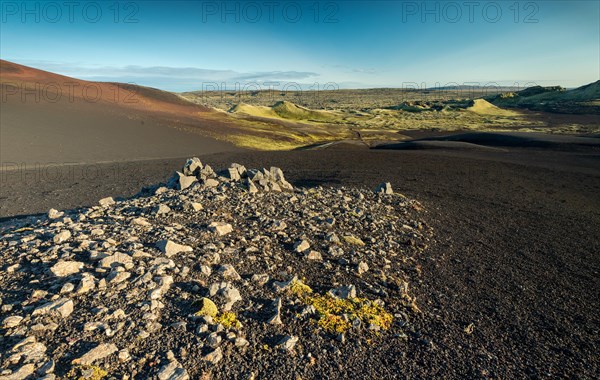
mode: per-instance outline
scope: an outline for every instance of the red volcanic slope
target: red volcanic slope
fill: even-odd
[[[0,116],[0,171],[3,162],[31,164],[64,163],[84,163],[184,156],[230,151],[237,148],[222,140],[232,133],[243,133],[233,119],[223,114],[187,101],[172,93],[150,88],[126,84],[84,81],[0,60],[0,101],[2,109]]]
[[[127,108],[150,111],[182,114],[187,115],[207,112],[215,113],[208,108],[193,104],[172,93],[156,89],[134,85],[118,83],[85,81],[21,65],[4,60],[0,60],[0,83],[2,83],[3,101],[15,97],[35,100],[34,91],[42,102],[54,102],[58,99],[77,102],[81,100],[90,103],[110,103]]]

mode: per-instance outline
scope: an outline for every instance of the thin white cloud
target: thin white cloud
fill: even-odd
[[[76,63],[67,63],[47,61],[21,61],[20,63],[44,70],[86,80],[124,82],[133,83],[172,90],[177,89],[184,89],[189,90],[198,88],[202,83],[226,83],[230,84],[244,82],[253,82],[262,83],[272,81],[280,81],[285,83],[305,80],[319,75],[318,73],[302,71],[275,71],[253,72],[239,72],[231,70],[220,70],[189,67],[145,66],[134,65],[120,66],[107,66]]]

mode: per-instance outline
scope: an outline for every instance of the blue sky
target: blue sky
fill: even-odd
[[[71,8],[61,1],[42,2],[2,1],[0,58],[83,79],[129,82],[175,91],[199,90],[217,84],[229,88],[257,85],[266,88],[298,83],[305,87],[317,83],[320,89],[328,83],[343,88],[422,86],[431,87],[453,83],[519,85],[536,84],[575,87],[600,79],[600,1],[388,1],[372,2],[350,1],[264,1],[255,2],[233,1],[141,1],[125,2],[103,1],[74,1]]]

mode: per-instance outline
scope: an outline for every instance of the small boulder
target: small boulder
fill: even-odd
[[[309,260],[313,260],[317,261],[322,260],[322,254],[317,251],[311,250],[306,254],[306,258]]]
[[[207,354],[202,357],[203,360],[212,364],[217,364],[223,357],[222,351],[220,347],[218,347],[211,352]]]
[[[225,264],[220,267],[218,271],[226,280],[241,280],[241,277],[235,269],[233,265],[229,264]]]
[[[179,190],[184,190],[188,188],[197,181],[196,177],[191,175],[189,176],[184,175],[178,172],[177,173],[178,177],[179,175],[178,182],[178,186]]]
[[[95,279],[93,275],[89,274],[85,274],[82,278],[76,290],[77,295],[78,294],[82,294],[86,293],[95,288]]]
[[[134,267],[133,258],[127,254],[118,252],[103,258],[98,262],[98,267],[107,269],[114,268],[119,267],[117,266],[122,266],[126,269],[130,269]]]
[[[51,219],[57,219],[63,216],[64,214],[64,212],[61,212],[55,209],[50,209],[48,213],[48,218]]]
[[[57,315],[63,318],[67,317],[72,313],[74,308],[74,304],[72,300],[68,298],[64,298],[51,302],[49,302],[37,308],[33,311],[32,316],[42,315],[49,314],[53,315]]]
[[[227,172],[228,178],[232,180],[233,181],[239,181],[241,178],[237,168],[231,167],[227,170]]]
[[[248,193],[253,194],[258,192],[258,188],[256,186],[253,181],[248,178],[247,180],[246,178],[246,185],[248,192]]]
[[[310,249],[310,245],[307,240],[303,240],[296,242],[294,245],[294,251],[300,253],[302,253]]]
[[[299,339],[297,336],[288,336],[290,335],[286,336],[278,343],[278,347],[288,352],[292,351],[297,343],[298,343]]]
[[[189,210],[197,212],[203,210],[203,207],[201,203],[195,202],[189,202],[188,204],[187,202],[185,207],[188,211]]]
[[[211,284],[209,288],[209,293],[211,297],[216,296],[222,299],[224,302],[223,310],[227,311],[231,310],[232,307],[235,302],[242,300],[241,294],[238,289],[234,287],[231,283],[225,282]]]
[[[102,359],[118,351],[117,345],[113,344],[104,343],[99,345],[92,349],[82,356],[72,361],[72,364],[79,365],[91,365],[95,361]]]
[[[192,247],[175,243],[169,240],[161,240],[156,243],[156,247],[168,257],[171,257],[181,252],[189,252],[194,251]]]
[[[336,288],[330,290],[329,293],[330,294],[335,297],[338,298],[342,299],[355,298],[357,297],[357,293],[356,288],[353,284],[348,286],[343,286]]]
[[[59,244],[71,238],[71,232],[68,230],[64,230],[57,234],[53,237],[53,241],[55,244]]]
[[[79,272],[82,267],[83,269],[83,263],[75,261],[67,261],[59,260],[56,264],[51,267],[50,270],[56,277],[65,277]]]
[[[376,187],[375,192],[375,193],[380,194],[393,194],[393,190],[391,184],[388,182],[384,182],[386,183],[382,183]]]
[[[107,197],[100,200],[99,201],[100,206],[105,207],[107,207],[116,203],[112,197]]]
[[[203,185],[208,188],[210,188],[217,187],[219,184],[218,180],[212,178],[208,178],[203,181]]]
[[[208,227],[210,231],[211,231],[219,235],[219,236],[223,236],[233,231],[233,227],[230,224],[222,222],[212,222]]]
[[[369,268],[368,264],[362,261],[358,264],[357,271],[357,272],[360,276],[361,275],[369,270]]]
[[[187,159],[182,171],[185,176],[196,176],[199,174],[203,167],[203,165],[200,159],[196,157],[195,157]]]
[[[189,380],[189,376],[186,370],[179,362],[175,360],[171,360],[171,361],[160,369],[157,375],[159,380]]]
[[[165,215],[171,212],[171,208],[167,205],[163,204],[161,204],[156,207],[155,207],[153,211],[155,215]]]
[[[274,315],[268,320],[268,323],[274,325],[279,325],[283,324],[281,318],[281,311],[282,303],[281,298],[277,298],[274,302],[273,304],[275,311]]]
[[[2,322],[2,328],[6,329],[15,327],[19,325],[23,319],[23,317],[19,316],[10,316],[5,318]]]

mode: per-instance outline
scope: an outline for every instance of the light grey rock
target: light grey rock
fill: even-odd
[[[211,231],[221,236],[227,235],[233,231],[233,227],[230,224],[222,222],[212,222],[208,227],[210,231]]]
[[[189,376],[186,370],[179,362],[175,360],[171,360],[171,361],[160,369],[157,375],[159,380],[189,380]]]
[[[90,235],[96,237],[104,235],[105,231],[99,228],[98,228],[90,231]]]
[[[222,351],[220,347],[217,347],[216,349],[202,357],[203,360],[212,364],[217,364],[223,357]]]
[[[292,185],[288,182],[284,180],[281,180],[279,184],[280,186],[283,190],[292,191],[294,190],[293,185]]]
[[[247,170],[245,166],[236,163],[232,163],[231,166],[231,168],[235,168],[237,171],[240,177],[243,178],[247,177]]]
[[[227,280],[235,280],[233,281],[241,280],[241,277],[235,269],[232,264],[227,264],[220,266],[218,272]]]
[[[21,366],[20,368],[8,375],[0,375],[0,380],[22,380],[26,379],[35,372],[35,364],[31,363]]]
[[[249,341],[241,337],[236,337],[234,340],[234,345],[237,347],[248,347],[249,345]]]
[[[66,261],[60,260],[49,269],[57,277],[65,277],[74,274],[78,273],[82,269],[84,265],[82,262],[74,261]]]
[[[116,203],[112,197],[107,197],[100,200],[99,201],[100,206],[105,207],[109,207],[107,206],[113,205]]]
[[[203,168],[203,165],[200,159],[196,157],[192,157],[194,158],[189,158],[184,165],[183,170],[182,170],[184,175],[189,176],[198,176],[198,175]]]
[[[393,194],[393,190],[391,184],[388,182],[384,183],[382,183],[376,187],[375,192],[375,193],[382,194]]]
[[[148,294],[150,299],[153,300],[157,300],[161,298],[163,294],[163,290],[161,288],[158,288],[150,290]]]
[[[230,167],[227,171],[228,178],[233,181],[239,181],[241,178],[237,168]]]
[[[275,312],[273,316],[269,318],[268,323],[274,325],[282,325],[283,323],[281,319],[281,312],[282,302],[281,298],[277,298],[273,303],[273,305]]]
[[[322,260],[322,254],[317,251],[311,250],[306,254],[306,258],[309,260],[313,260],[318,261]]]
[[[207,277],[211,275],[212,271],[210,267],[211,266],[205,265],[201,265],[200,270],[203,275],[207,276]]]
[[[270,278],[268,274],[255,274],[251,277],[251,281],[256,283],[259,285],[265,285],[270,279]]]
[[[297,276],[293,276],[292,278],[286,281],[274,281],[273,284],[273,288],[274,288],[276,292],[282,292],[288,289],[294,282],[298,281],[298,277]]]
[[[294,251],[300,253],[302,253],[310,249],[310,245],[308,241],[304,240],[303,240],[296,242],[294,245]]]
[[[253,194],[258,192],[258,188],[256,186],[253,181],[248,178],[245,183],[248,193]]]
[[[279,182],[281,181],[285,181],[284,173],[283,172],[280,168],[276,167],[271,167],[269,171],[271,175],[271,176],[274,180]]]
[[[132,257],[128,254],[117,252],[100,260],[98,263],[98,267],[107,269],[114,268],[121,266],[127,269],[131,269],[134,267],[134,263]]]
[[[10,316],[5,318],[2,322],[2,328],[7,329],[15,327],[19,325],[23,319],[23,317],[19,316]]]
[[[73,311],[74,307],[74,304],[72,300],[68,298],[62,298],[55,301],[49,302],[37,308],[33,311],[32,316],[43,315],[47,314],[59,316],[63,318],[67,318]]]
[[[154,208],[154,214],[159,215],[165,215],[171,212],[171,208],[167,205],[165,204],[161,204]]]
[[[117,345],[110,343],[103,343],[90,350],[80,357],[73,360],[71,364],[80,365],[91,365],[96,361],[104,358],[109,356],[118,351]]]
[[[43,343],[37,342],[35,336],[29,336],[18,343],[12,348],[10,357],[8,357],[8,361],[12,363],[18,363],[19,361],[28,362],[39,362],[45,359],[47,347]]]
[[[94,289],[95,287],[95,279],[93,275],[89,274],[84,274],[75,292],[78,294],[84,294]]]
[[[118,359],[122,364],[131,360],[131,356],[129,350],[127,349],[123,349],[119,351],[118,355]]]
[[[282,190],[278,183],[272,181],[268,183],[271,191],[279,192],[283,191]]]
[[[288,352],[292,351],[297,343],[298,343],[299,339],[297,336],[288,336],[290,335],[286,336],[278,343],[278,347]]]
[[[343,286],[336,288],[330,290],[329,293],[333,296],[341,299],[356,298],[357,295],[356,288],[353,284],[348,286]]]
[[[184,190],[188,188],[194,184],[197,180],[196,176],[191,175],[187,176],[181,173],[177,172],[178,176],[179,176],[178,181],[178,189],[180,190]]]
[[[55,209],[50,209],[48,213],[48,218],[51,219],[57,219],[63,216],[64,214],[64,212],[61,212]]]
[[[151,226],[151,223],[145,218],[141,217],[137,217],[137,218],[132,219],[131,223],[135,225],[146,227]]]
[[[207,342],[210,347],[215,348],[220,344],[222,339],[220,335],[218,333],[214,332],[210,334],[209,334],[207,338]]]
[[[113,285],[119,284],[125,281],[131,277],[131,273],[126,271],[122,271],[124,272],[111,272],[107,279],[110,284]]]
[[[195,202],[188,202],[185,207],[186,207],[187,210],[189,210],[197,212],[203,210],[203,207],[201,203]]]
[[[156,243],[156,247],[168,257],[171,257],[179,253],[184,252],[189,252],[193,251],[192,247],[175,243],[169,240],[161,240]]]
[[[223,311],[230,311],[234,303],[242,300],[241,294],[238,289],[234,287],[231,283],[225,282],[211,284],[209,288],[209,293],[211,297],[216,296],[224,301]]]
[[[53,239],[54,244],[60,244],[71,238],[71,232],[68,230],[64,230],[54,236]]]
[[[211,178],[208,178],[203,181],[203,185],[208,188],[213,188],[218,186],[219,185],[219,181],[215,179]]]
[[[282,231],[286,229],[287,228],[287,224],[285,221],[281,220],[276,220],[278,221],[274,221],[272,225],[272,229],[276,231]]]
[[[358,264],[357,268],[357,272],[360,276],[361,275],[369,270],[369,268],[368,264],[362,261]]]
[[[209,178],[213,178],[217,175],[216,174],[210,165],[205,165],[203,169],[200,171],[199,178],[205,180]]]

